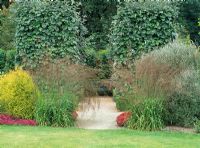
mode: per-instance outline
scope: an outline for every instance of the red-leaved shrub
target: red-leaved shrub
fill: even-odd
[[[32,120],[20,119],[15,118],[9,115],[4,114],[0,114],[0,124],[11,125],[25,125],[36,126],[36,121]]]
[[[124,125],[127,121],[131,115],[131,112],[124,112],[117,116],[117,120],[116,118],[117,125],[121,127],[121,126],[125,126]]]

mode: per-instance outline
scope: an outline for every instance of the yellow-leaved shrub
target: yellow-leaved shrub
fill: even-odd
[[[26,72],[18,68],[18,69],[11,71],[8,73],[4,75],[0,76],[0,102],[3,102],[5,112],[16,117],[20,118],[29,119],[33,118],[34,111],[35,107],[36,100],[38,97],[39,93],[30,75]]]

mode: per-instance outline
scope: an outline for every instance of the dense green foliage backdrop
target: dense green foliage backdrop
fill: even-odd
[[[198,20],[200,17],[200,1],[198,0],[185,0],[185,1],[180,3],[180,18],[182,19],[182,23],[185,27],[187,31],[190,36],[191,40],[197,45],[200,45],[200,37],[199,33],[200,31],[200,27],[198,25]]]

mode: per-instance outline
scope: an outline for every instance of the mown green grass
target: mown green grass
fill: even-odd
[[[7,126],[0,125],[0,148],[51,148],[99,148],[103,147],[123,148],[125,147],[130,148],[134,147],[141,148],[139,147],[146,148],[196,148],[200,147],[200,135],[196,134],[183,133],[173,132],[166,132],[162,131],[158,132],[149,132],[129,130],[125,129],[115,130],[86,130],[74,128],[63,128],[41,127]]]

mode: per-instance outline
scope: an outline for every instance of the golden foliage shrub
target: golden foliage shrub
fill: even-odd
[[[20,69],[18,69],[11,71],[4,75],[0,76],[0,102],[3,102],[4,104],[5,112],[16,117],[21,118],[29,119],[33,118],[34,111],[35,105],[36,100],[39,94],[39,93],[32,79],[27,72],[24,71]]]

